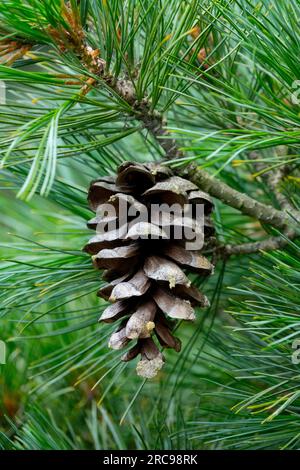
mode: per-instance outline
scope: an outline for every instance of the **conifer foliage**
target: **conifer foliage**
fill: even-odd
[[[4,0],[0,4],[0,144],[1,210],[0,323],[0,448],[10,449],[298,449],[300,401],[299,358],[299,224],[300,220],[299,159],[300,111],[299,59],[300,55],[300,1],[296,0]],[[142,212],[153,204],[188,203],[194,209],[186,224],[202,237],[203,244],[194,251],[173,235],[179,224],[176,212],[169,221],[150,219],[135,224],[132,211]],[[99,225],[113,222],[120,231],[99,231]],[[108,203],[117,211],[112,219],[101,209]],[[204,208],[202,225],[195,209],[198,203]],[[124,214],[132,224],[122,232]]]

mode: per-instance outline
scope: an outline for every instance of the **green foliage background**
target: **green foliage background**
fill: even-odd
[[[167,364],[155,380],[143,381],[135,375],[134,364],[120,364],[117,353],[106,348],[110,327],[97,322],[105,303],[95,296],[102,281],[82,248],[90,236],[85,224],[91,215],[86,202],[87,184],[98,176],[111,173],[124,160],[146,161],[159,160],[163,154],[158,142],[146,132],[132,106],[124,101],[100,78],[87,94],[80,93],[87,78],[96,78],[80,61],[74,50],[59,51],[49,28],[69,31],[60,0],[12,0],[0,2],[0,29],[2,44],[13,39],[33,46],[27,54],[12,61],[11,56],[1,53],[0,78],[6,85],[6,103],[0,106],[1,197],[1,241],[0,298],[1,338],[7,342],[7,365],[0,365],[0,448],[9,449],[299,449],[300,366],[292,363],[292,341],[299,337],[300,283],[299,241],[289,242],[284,250],[232,258],[217,265],[215,274],[209,280],[193,279],[212,301],[210,309],[199,311],[196,324],[178,326],[184,347],[181,353],[167,352]],[[88,45],[99,50],[111,76],[133,80],[138,101],[146,97],[152,110],[164,114],[169,131],[185,154],[180,160],[167,162],[174,167],[193,161],[238,190],[268,204],[277,204],[264,176],[287,163],[292,170],[280,189],[299,210],[299,181],[300,108],[292,98],[299,75],[300,36],[298,0],[201,1],[197,0],[87,0],[69,2],[84,28]],[[216,201],[215,221],[220,242],[238,243],[262,239],[272,230]],[[200,31],[193,35],[196,24]]]

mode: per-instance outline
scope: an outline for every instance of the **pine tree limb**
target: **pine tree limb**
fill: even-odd
[[[268,185],[273,192],[275,196],[278,203],[282,210],[288,211],[291,215],[297,218],[297,212],[290,202],[289,200],[281,190],[282,182],[289,172],[289,165],[283,165],[275,171],[271,172],[268,177],[267,181]]]
[[[240,211],[245,214],[253,217],[264,223],[268,224],[280,229],[287,229],[290,225],[294,225],[295,221],[300,223],[300,216],[299,212],[294,210],[290,212],[291,208],[285,205],[282,210],[278,210],[268,205],[259,202],[247,195],[235,190],[222,181],[218,180],[210,175],[204,170],[194,164],[190,164],[177,172],[186,178],[188,178],[204,191],[228,205]],[[162,118],[157,116],[153,117],[146,113],[140,118],[144,123],[146,129],[153,135],[165,152],[166,158],[179,158],[183,156],[182,152],[178,148],[175,140],[166,138],[167,133],[163,126]],[[289,214],[284,209],[288,209]],[[292,218],[288,215],[291,213]]]
[[[252,254],[257,253],[261,251],[274,251],[283,248],[289,244],[289,242],[298,236],[297,232],[293,230],[285,232],[284,236],[270,237],[264,240],[260,241],[240,244],[234,245],[230,244],[219,247],[218,252],[220,257],[224,258],[234,255]]]
[[[225,183],[211,176],[205,171],[199,168],[195,165],[190,165],[180,173],[186,177],[189,177],[191,181],[198,185],[201,189],[220,200],[226,204],[240,211],[245,214],[253,217],[264,223],[269,224],[276,228],[283,229],[293,223],[293,219],[284,211],[275,209],[271,206],[259,202],[247,195],[232,188]],[[297,213],[297,221],[300,221],[300,217]]]
[[[78,35],[72,44],[73,50],[81,61],[91,74],[96,75],[101,80],[121,98],[131,106],[132,114],[143,123],[145,129],[149,131],[159,144],[164,151],[167,158],[178,158],[184,156],[178,148],[175,140],[167,137],[167,131],[164,126],[163,118],[159,113],[151,111],[150,106],[146,99],[137,101],[133,82],[123,79],[116,79],[107,73],[105,60],[99,57],[99,51],[93,49],[85,43],[84,36],[78,43]],[[278,210],[271,206],[259,202],[247,195],[232,188],[225,183],[211,176],[204,170],[198,167],[194,164],[190,164],[178,172],[180,174],[194,183],[205,192],[247,215],[251,216],[264,223],[269,224],[279,229],[287,230],[291,224],[295,222],[284,210]],[[300,215],[294,213],[293,216],[297,222],[300,221]],[[252,247],[257,252],[257,246],[255,243]],[[273,239],[268,245],[276,244]],[[251,246],[247,247],[248,253]]]

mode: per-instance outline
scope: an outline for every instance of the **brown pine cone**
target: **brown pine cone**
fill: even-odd
[[[109,283],[99,290],[98,295],[113,303],[104,310],[100,320],[108,323],[121,320],[117,331],[110,336],[109,347],[116,350],[124,348],[135,339],[136,344],[122,356],[122,361],[130,361],[140,353],[141,358],[137,366],[137,374],[147,378],[153,378],[164,364],[164,358],[153,338],[164,348],[172,348],[179,352],[182,342],[171,333],[175,322],[169,319],[195,320],[194,306],[206,307],[209,303],[205,295],[192,286],[185,272],[187,270],[206,276],[212,273],[213,269],[211,262],[200,253],[202,247],[196,250],[186,248],[185,229],[189,229],[194,233],[201,236],[205,246],[209,244],[210,238],[215,231],[209,217],[214,205],[209,196],[201,191],[190,181],[173,175],[171,170],[164,166],[126,162],[118,168],[116,178],[104,177],[92,182],[88,194],[89,205],[97,214],[95,218],[88,222],[88,227],[97,230],[97,235],[90,239],[84,249],[93,256],[95,268],[104,269],[103,279]],[[175,212],[166,217],[150,210],[154,204],[176,205],[181,209],[184,204],[190,204],[192,210],[186,218],[182,219],[182,214]],[[196,220],[195,204],[203,204],[204,212],[204,224]],[[183,236],[178,240],[178,228],[183,232]],[[137,214],[147,214],[147,218],[141,219]],[[114,211],[107,211],[107,203]],[[105,232],[103,227],[110,227]]]

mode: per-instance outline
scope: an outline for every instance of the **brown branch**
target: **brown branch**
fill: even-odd
[[[297,212],[289,200],[281,190],[282,182],[289,172],[289,165],[283,165],[283,166],[272,172],[268,175],[267,182],[268,185],[273,192],[279,205],[282,209],[286,211],[296,218],[297,218]]]
[[[268,205],[259,202],[247,195],[236,191],[225,183],[211,176],[204,170],[193,164],[189,164],[186,168],[176,171],[183,176],[188,178],[204,191],[216,198],[247,215],[254,217],[264,223],[270,224],[274,227],[281,229],[287,229],[290,224],[294,225],[295,221],[300,222],[300,213],[294,210],[292,212],[290,206],[288,207],[293,219],[283,210],[278,210]],[[146,109],[140,118],[144,124],[144,127],[153,135],[165,152],[167,158],[179,158],[184,155],[178,148],[175,140],[167,138],[167,132],[163,126],[163,121],[160,115],[150,116]]]
[[[285,212],[276,209],[271,206],[259,202],[247,195],[232,188],[225,183],[211,176],[205,171],[199,168],[195,165],[190,165],[181,171],[181,174],[187,177],[204,191],[217,198],[226,204],[240,211],[245,214],[253,217],[264,223],[269,224],[277,228],[282,229],[294,223],[293,219]],[[296,221],[300,222],[300,217],[298,213]]]
[[[171,139],[168,134],[165,128],[166,122],[164,122],[162,116],[158,113],[151,113],[149,110],[149,106],[143,110],[139,110],[140,112],[139,118],[143,123],[145,129],[149,131],[164,151],[165,153],[165,159],[174,159],[182,157],[183,153],[179,150],[175,139]]]
[[[162,117],[159,113],[151,111],[148,101],[145,99],[141,101],[137,101],[133,82],[123,79],[116,79],[109,74],[106,70],[106,63],[99,55],[99,51],[93,49],[85,43],[84,35],[76,35],[75,39],[68,33],[63,39],[71,42],[73,50],[86,68],[95,76],[104,81],[106,85],[127,103],[131,106],[133,115],[143,123],[144,128],[148,130],[164,151],[166,158],[178,158],[184,156],[178,148],[175,140],[170,138],[165,128],[165,124]],[[262,222],[284,230],[288,233],[289,225],[294,222],[285,211],[281,211],[257,201],[246,194],[238,192],[223,182],[211,176],[205,171],[193,164],[191,164],[178,172],[183,176],[187,177],[204,191],[228,205],[240,211],[245,214],[253,217]],[[244,244],[239,247],[228,246],[226,249],[228,253],[255,252],[265,248],[272,247],[277,248],[281,243],[277,237],[273,237],[262,242],[257,242],[248,244]],[[296,221],[300,221],[300,215],[297,213]],[[55,33],[51,35],[55,38]]]
[[[298,232],[291,230],[284,233],[285,237],[281,236],[271,237],[261,241],[240,244],[234,245],[231,244],[220,246],[217,250],[220,257],[227,257],[233,255],[253,254],[262,251],[274,251],[283,248],[289,244],[289,242],[298,236]]]
[[[243,193],[238,192],[223,182],[211,176],[204,170],[193,164],[189,164],[188,166],[178,171],[181,175],[188,178],[203,190],[212,196],[217,198],[223,202],[247,215],[254,217],[264,223],[270,224],[274,227],[281,229],[286,229],[290,224],[294,224],[294,220],[284,211],[277,210],[271,206],[261,203]],[[141,117],[145,127],[153,135],[165,152],[167,158],[179,158],[183,156],[182,152],[178,148],[175,140],[167,138],[167,132],[163,127],[163,123],[162,118],[157,116],[153,117],[146,112]],[[292,215],[295,220],[300,222],[300,215],[297,211],[293,211]]]

